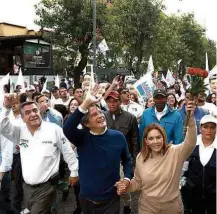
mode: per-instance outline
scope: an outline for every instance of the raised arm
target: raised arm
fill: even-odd
[[[82,118],[85,114],[87,111],[89,106],[93,104],[97,103],[100,101],[101,97],[97,98],[96,96],[98,92],[99,88],[99,86],[97,83],[94,88],[89,90],[84,100],[80,106],[78,108],[68,119],[65,123],[63,129],[65,135],[71,143],[72,141],[74,145],[78,147],[79,145],[83,140],[84,135],[84,131],[83,129],[79,129],[77,128],[80,123]]]
[[[193,101],[189,101],[187,106],[186,107],[187,112],[190,111],[191,113],[189,119],[188,127],[186,136],[183,144],[179,145],[180,152],[178,153],[181,161],[185,161],[187,158],[192,152],[195,147],[197,139],[197,134],[196,123],[194,117],[195,104]]]
[[[0,134],[1,134],[15,144],[19,144],[20,138],[20,127],[18,126],[12,125],[12,123],[10,121],[9,116],[11,109],[11,108],[14,104],[18,102],[18,98],[13,94],[5,94],[4,101],[4,106],[1,113],[0,114]]]
[[[4,174],[4,173],[10,171],[12,167],[13,159],[13,143],[1,135],[0,136],[1,150],[1,154],[2,158],[1,156],[2,161],[0,165],[0,174],[5,175]],[[1,178],[1,175],[0,176]]]

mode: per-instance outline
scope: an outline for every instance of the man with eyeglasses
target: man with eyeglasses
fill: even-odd
[[[120,90],[120,98],[122,103],[121,106],[122,109],[132,114],[136,117],[138,124],[140,124],[140,120],[143,112],[144,110],[144,108],[140,105],[130,100],[130,93],[128,89],[125,88]]]

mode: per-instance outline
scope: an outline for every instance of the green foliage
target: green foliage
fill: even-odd
[[[204,92],[208,89],[207,88],[208,85],[204,83],[204,79],[203,77],[199,77],[199,76],[194,75],[192,76],[191,77],[190,83],[191,85],[189,92],[191,93],[191,96],[195,97],[202,92]]]
[[[146,71],[148,58],[152,55],[154,63],[155,70],[167,70],[168,68],[175,71],[176,67],[176,62],[181,58],[188,67],[198,67],[205,68],[205,54],[207,51],[209,58],[209,64],[211,69],[215,64],[215,46],[214,42],[206,38],[204,28],[195,21],[193,14],[185,14],[181,16],[172,15],[168,16],[164,14],[164,6],[160,0],[112,0],[112,7],[107,7],[106,0],[97,0],[97,22],[99,42],[104,37],[110,49],[105,56],[99,52],[97,59],[98,66],[109,68],[123,67],[128,69],[138,76]],[[36,6],[36,13],[39,18],[36,23],[43,28],[51,29],[51,33],[43,34],[55,45],[54,56],[54,69],[59,73],[61,70],[68,69],[68,73],[73,72],[81,72],[90,58],[91,54],[88,48],[91,42],[92,36],[92,0],[41,0],[40,4]],[[82,64],[74,65],[79,50]]]

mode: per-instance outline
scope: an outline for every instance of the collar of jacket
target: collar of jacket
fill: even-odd
[[[167,104],[167,109],[166,113],[163,117],[169,113],[176,111],[172,109],[171,109],[167,103],[166,106]],[[151,109],[151,111],[152,115],[156,117],[155,111],[155,107],[154,105]]]

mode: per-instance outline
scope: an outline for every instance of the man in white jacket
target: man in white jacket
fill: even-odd
[[[19,144],[20,150],[22,169],[24,183],[23,187],[24,191],[24,206],[30,210],[31,214],[48,213],[50,212],[51,207],[55,194],[55,186],[58,180],[58,175],[60,156],[61,152],[71,172],[68,183],[72,185],[78,181],[78,161],[75,154],[72,149],[69,141],[65,137],[61,128],[54,124],[48,122],[42,121],[38,105],[33,102],[24,102],[20,107],[21,116],[26,126],[20,126],[12,125],[8,117],[12,105],[17,102],[17,97],[13,94],[6,94],[4,98],[4,108],[0,116],[0,133],[15,144]]]
[[[9,174],[12,167],[13,157],[13,143],[11,142],[0,134],[0,213],[3,214],[7,212],[12,212],[11,207],[12,207],[10,201],[10,174]]]

